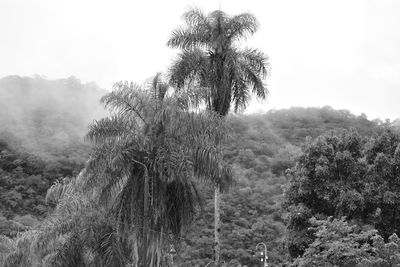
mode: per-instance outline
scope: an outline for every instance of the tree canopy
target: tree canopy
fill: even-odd
[[[377,229],[380,235],[387,239],[392,233],[399,233],[399,219],[398,200],[400,192],[398,185],[400,144],[399,133],[387,128],[383,133],[370,138],[360,136],[355,130],[345,131],[341,133],[329,133],[307,142],[303,153],[299,158],[298,163],[289,172],[290,182],[285,194],[286,201],[285,205],[288,211],[288,248],[292,257],[301,256],[314,239],[313,231],[309,229],[310,225],[309,219],[314,216],[321,219],[331,216],[338,219],[345,215],[347,220],[362,225],[371,225]]]

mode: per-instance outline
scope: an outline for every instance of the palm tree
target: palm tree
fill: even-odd
[[[126,245],[119,234],[116,225],[116,220],[102,207],[97,203],[90,193],[84,187],[87,178],[84,170],[75,178],[69,179],[65,179],[61,182],[57,182],[50,187],[46,196],[46,201],[49,203],[57,204],[51,215],[44,221],[39,229],[40,232],[33,244],[37,247],[36,254],[31,258],[40,260],[38,266],[97,266],[102,267],[108,266],[112,267],[123,266],[128,262],[130,256],[126,252]]]
[[[219,10],[206,14],[198,9],[192,9],[183,14],[186,25],[175,30],[167,43],[171,48],[178,48],[182,50],[170,70],[170,83],[178,89],[193,87],[200,91],[202,96],[202,103],[210,110],[222,116],[227,116],[232,104],[235,112],[245,108],[248,103],[252,93],[264,100],[268,93],[264,80],[267,74],[268,66],[268,59],[260,50],[247,48],[242,49],[238,48],[238,41],[255,33],[258,28],[258,22],[253,15],[245,13],[234,16],[230,16]],[[218,267],[220,260],[220,242],[219,238],[220,226],[220,218],[219,214],[221,179],[215,185],[215,261]]]
[[[179,237],[181,233],[191,222],[196,214],[199,197],[193,179],[194,175],[206,181],[214,182],[213,178],[222,175],[229,178],[231,174],[230,169],[214,159],[215,151],[209,141],[224,139],[226,129],[222,120],[211,113],[197,113],[189,111],[189,99],[186,94],[169,94],[167,85],[161,81],[161,75],[156,75],[150,86],[144,88],[132,83],[117,83],[114,90],[103,97],[101,102],[115,114],[94,122],[90,127],[87,137],[96,146],[86,167],[87,188],[99,188],[96,198],[116,216],[119,231],[130,234],[126,238],[132,241],[132,260],[134,266],[160,266],[165,240],[167,233]]]
[[[83,190],[84,180],[83,174],[75,178],[58,181],[49,188],[46,198],[47,202],[56,205],[50,216],[43,220],[38,228],[18,233],[13,240],[0,235],[0,266],[34,267],[81,266],[115,267],[124,266],[128,258],[125,247],[120,238],[115,225],[115,219],[107,215],[104,209],[91,199],[87,191]]]

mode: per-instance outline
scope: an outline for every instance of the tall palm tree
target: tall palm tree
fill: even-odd
[[[258,28],[258,22],[253,15],[245,13],[234,16],[230,16],[219,10],[206,14],[198,9],[192,9],[184,13],[185,26],[174,30],[167,44],[171,47],[181,49],[178,59],[173,64],[170,70],[170,81],[172,85],[179,89],[190,87],[194,87],[201,92],[203,97],[201,102],[209,109],[222,116],[227,116],[232,104],[235,112],[245,108],[248,103],[252,93],[262,100],[266,98],[268,91],[264,82],[268,69],[268,58],[260,51],[256,49],[245,48],[241,49],[238,45],[238,41],[255,33]],[[220,226],[220,217],[219,213],[221,181],[215,183],[215,261],[219,266],[220,258],[220,242],[219,238]]]
[[[133,266],[157,266],[161,264],[162,251],[166,233],[177,237],[190,224],[196,212],[196,205],[199,199],[193,178],[195,176],[214,183],[213,178],[222,175],[231,177],[230,169],[214,159],[216,154],[210,141],[223,139],[226,131],[223,120],[211,114],[189,112],[189,99],[186,94],[169,94],[167,85],[161,81],[161,75],[156,75],[150,86],[142,87],[132,83],[117,83],[114,90],[103,97],[101,102],[115,114],[95,122],[90,127],[87,138],[94,143],[95,148],[86,167],[88,187],[101,189],[97,192],[98,200],[116,215],[119,230],[129,234],[128,239],[133,241]]]

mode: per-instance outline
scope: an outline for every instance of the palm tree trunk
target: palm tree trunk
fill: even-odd
[[[219,183],[215,183],[214,188],[214,233],[215,241],[214,245],[215,257],[214,261],[216,266],[219,266],[220,262],[220,211],[220,187]]]
[[[150,234],[148,230],[149,228],[150,223],[149,218],[149,179],[147,171],[147,169],[145,169],[144,182],[144,194],[143,198],[144,208],[143,212],[144,216],[143,221],[143,228],[142,237],[143,241],[142,254],[142,265],[144,266],[148,266],[148,250],[149,234]]]

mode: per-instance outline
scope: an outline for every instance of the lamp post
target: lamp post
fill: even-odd
[[[262,262],[262,267],[268,267],[267,261],[268,257],[267,252],[267,247],[265,243],[261,242],[256,245],[256,251],[258,251],[258,249],[261,245],[262,246],[264,247],[264,251],[261,251],[260,254],[261,257],[260,258],[261,264]]]
[[[171,266],[173,267],[175,266],[174,263],[174,258],[177,253],[175,249],[173,244],[170,244],[170,249],[169,253],[171,262]]]

